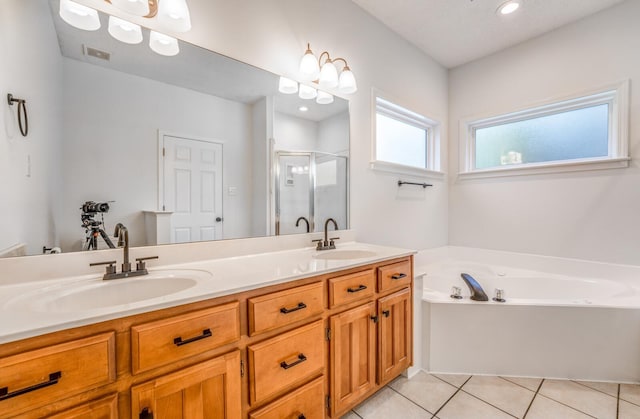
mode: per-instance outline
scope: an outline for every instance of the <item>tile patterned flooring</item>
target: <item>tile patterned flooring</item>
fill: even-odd
[[[539,419],[586,419],[590,418],[609,419],[640,419],[640,385],[544,379],[489,376],[447,375],[434,375],[420,372],[410,380],[404,377],[399,377],[341,418],[344,419],[387,419],[391,418],[414,419],[430,418],[447,419],[507,419],[516,418]]]

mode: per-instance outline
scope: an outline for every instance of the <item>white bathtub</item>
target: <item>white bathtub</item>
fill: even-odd
[[[640,268],[612,265],[611,275],[603,275],[607,270],[605,264],[571,260],[524,255],[514,256],[505,252],[479,251],[449,249],[445,259],[434,258],[415,271],[423,272],[422,339],[422,367],[434,373],[488,374],[640,383]],[[464,272],[472,275],[484,289],[491,301],[480,302],[469,300],[470,291],[459,275]],[[491,302],[496,287],[504,290],[506,303]],[[457,300],[450,297],[452,286],[461,287],[464,299]],[[538,266],[540,271],[515,267],[508,262],[523,260],[526,268]],[[560,273],[549,272],[547,268],[555,266]],[[589,272],[603,277],[586,276]],[[487,263],[481,263],[484,254]]]

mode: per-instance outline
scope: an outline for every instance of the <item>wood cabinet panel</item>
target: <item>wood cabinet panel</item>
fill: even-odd
[[[65,411],[61,413],[49,416],[49,419],[85,419],[89,418],[94,419],[118,419],[118,406],[117,404],[118,398],[116,393],[107,397],[97,400],[85,403],[81,405]]]
[[[373,297],[375,290],[375,270],[370,269],[363,271],[332,278],[329,279],[329,304],[331,308],[340,305],[367,298]]]
[[[302,417],[309,419],[323,419],[325,416],[324,377],[320,377],[273,402],[265,407],[249,414],[249,419],[298,419]]]
[[[249,332],[251,336],[296,322],[303,320],[322,314],[324,309],[323,298],[323,282],[311,284],[261,296],[248,299],[249,321]]]
[[[378,289],[380,292],[409,286],[412,282],[412,265],[410,260],[400,262],[387,265],[378,268]]]
[[[113,382],[116,378],[115,349],[115,333],[111,332],[43,348],[0,359],[0,412],[4,415],[9,416],[50,403],[60,398],[67,397]]]
[[[337,413],[341,413],[352,406],[363,396],[374,388],[376,384],[375,376],[376,348],[376,325],[374,321],[376,312],[374,301],[333,316],[330,320],[331,328],[330,359],[332,367],[331,384],[331,411],[333,417]]]
[[[323,321],[317,321],[308,325],[300,327],[294,330],[248,347],[250,392],[250,401],[252,405],[277,393],[298,382],[322,373],[325,364],[324,335]]]
[[[131,327],[132,363],[132,369],[134,374],[174,362],[238,340],[240,339],[240,313],[238,301],[227,304],[135,326]]]
[[[398,292],[382,298],[378,302],[379,330],[379,383],[382,384],[395,377],[410,366],[412,361],[412,300],[410,288],[406,288]]]
[[[240,351],[233,352],[136,386],[131,388],[132,417],[139,417],[143,410],[153,415],[153,419],[200,419],[239,419],[241,415],[241,388],[240,365]]]

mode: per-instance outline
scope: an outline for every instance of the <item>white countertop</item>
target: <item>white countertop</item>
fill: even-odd
[[[327,252],[318,252],[312,247],[307,248],[170,265],[149,269],[150,275],[102,282],[102,277],[94,274],[52,280],[34,281],[0,286],[0,315],[4,320],[0,324],[0,344],[66,329],[232,294],[276,284],[360,266],[389,259],[411,255],[416,252],[409,250],[352,242],[338,244],[338,250],[359,250],[374,252],[375,256],[337,260],[325,260],[314,257]],[[160,276],[169,269],[181,276],[193,275],[195,284],[186,289],[169,294],[123,304],[106,304],[104,299],[118,297],[112,292],[101,292],[109,287],[135,281],[143,287],[153,287],[161,282],[153,283],[155,275]],[[82,301],[74,294],[80,289],[90,291],[82,295]],[[162,289],[152,288],[162,294]],[[126,299],[132,296],[122,295]]]

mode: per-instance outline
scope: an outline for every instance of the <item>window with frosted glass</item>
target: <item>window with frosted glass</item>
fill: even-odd
[[[475,169],[495,168],[503,166],[604,157],[608,157],[609,147],[609,104],[605,103],[557,113],[485,127],[474,128],[475,152]]]
[[[388,116],[377,112],[376,119],[376,155],[378,160],[408,166],[423,168],[427,168],[427,151],[428,129],[411,124]]]

